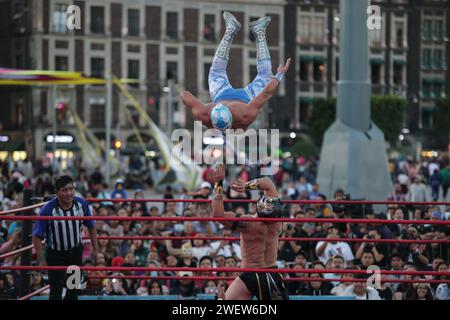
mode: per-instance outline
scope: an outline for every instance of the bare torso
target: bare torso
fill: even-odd
[[[242,268],[261,268],[272,267],[276,265],[278,249],[279,235],[281,231],[281,223],[269,223],[256,221],[254,222],[249,222],[249,226],[241,232],[241,241],[242,263]],[[253,216],[245,215],[244,217],[255,217]]]
[[[240,129],[247,130],[248,126],[255,121],[257,114],[257,110],[249,108],[247,104],[241,101],[235,100],[223,100],[216,103],[209,103],[205,105],[209,110],[208,119],[208,123],[203,123],[209,127],[212,127],[210,117],[211,110],[219,103],[226,105],[229,109],[233,117],[232,129]]]

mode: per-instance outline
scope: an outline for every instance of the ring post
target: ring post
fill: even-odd
[[[32,243],[31,238],[33,220],[26,220],[22,222],[22,247],[28,246]],[[30,275],[28,270],[22,270],[20,274],[20,285],[19,292],[20,296],[24,296],[29,293],[30,283]],[[32,250],[26,250],[21,253],[21,266],[30,266],[31,264]],[[33,189],[24,189],[23,204],[26,207],[32,205]],[[28,216],[32,216],[33,209],[30,209],[23,212],[24,215]]]

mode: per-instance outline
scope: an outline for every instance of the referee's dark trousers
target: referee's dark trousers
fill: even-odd
[[[62,300],[62,296],[63,288],[66,287],[66,292],[64,300],[77,300],[80,290],[74,289],[69,290],[66,286],[67,280],[66,280],[68,275],[65,270],[61,271],[57,271],[49,270],[48,273],[49,280],[50,290],[49,300]],[[82,264],[82,255],[83,247],[80,243],[78,246],[66,251],[47,250],[47,258],[46,258],[48,266],[68,266],[72,265],[81,266]]]

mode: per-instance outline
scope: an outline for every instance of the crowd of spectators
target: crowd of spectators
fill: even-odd
[[[417,244],[334,241],[283,241],[279,241],[278,267],[293,269],[285,278],[298,277],[310,278],[310,281],[285,281],[290,295],[337,296],[353,296],[359,299],[384,299],[388,300],[421,299],[450,300],[449,286],[445,283],[382,283],[379,289],[368,288],[365,282],[340,282],[339,277],[352,279],[353,274],[302,273],[302,269],[334,269],[365,270],[374,265],[384,270],[449,271],[450,254],[446,243]],[[186,298],[202,294],[216,295],[227,288],[229,280],[191,280],[191,276],[237,277],[238,272],[227,272],[226,269],[240,267],[242,256],[239,240],[210,241],[201,239],[185,240],[125,240],[101,239],[94,266],[109,267],[181,267],[222,268],[226,270],[215,272],[131,272],[115,273],[99,271],[88,273],[82,295],[175,295]],[[383,212],[364,207],[365,218],[379,219],[380,223],[363,224],[333,223],[283,223],[282,237],[316,238],[413,239],[450,239],[450,225],[382,224],[384,219],[439,220],[449,219],[450,207],[434,206],[417,206],[413,204],[406,206],[389,205]],[[169,200],[162,205],[143,202],[112,203],[107,201],[91,203],[92,215],[133,217],[146,216],[183,217],[207,217],[212,213],[209,203],[170,203],[170,199],[209,199],[212,189],[212,168],[205,168],[202,186],[197,190],[173,190],[169,186],[161,197]],[[447,162],[429,161],[418,163],[403,160],[390,162],[389,168],[395,186],[388,200],[420,201],[446,199],[450,179]],[[97,220],[98,236],[148,236],[239,237],[238,233],[231,231],[218,222],[206,221],[133,221]],[[33,186],[37,197],[48,198],[54,194],[53,175],[46,172],[35,176],[30,162],[15,163],[5,162],[1,165],[0,190],[1,211],[23,206],[23,189]],[[272,177],[280,189],[283,199],[326,199],[315,180],[319,159],[285,158],[279,172]],[[146,189],[126,189],[126,181],[118,178],[111,189],[105,184],[102,174],[97,170],[88,175],[80,168],[75,176],[77,193],[83,197],[103,199],[114,198],[144,198]],[[314,205],[291,204],[289,208],[291,218],[353,218],[355,209],[350,206]],[[21,222],[0,220],[0,255],[21,248]],[[245,181],[259,176],[258,168],[243,166],[235,173],[228,172],[224,185],[226,197],[230,199],[255,199],[259,195],[251,192],[240,194],[228,188],[230,181],[237,177]],[[17,298],[20,278],[18,272],[0,272],[0,298]],[[100,275],[180,276],[186,279],[176,280],[97,279],[91,277]],[[251,203],[226,203],[226,209],[241,213],[256,213],[255,205]],[[32,272],[29,290],[34,291],[46,285],[46,273]],[[84,242],[83,261],[84,266],[94,265],[90,242]],[[386,276],[381,279],[406,279],[445,280],[447,277]],[[20,254],[0,260],[0,265],[20,265]],[[345,190],[335,190],[334,199],[345,198]],[[318,278],[339,279],[332,281],[312,281]]]

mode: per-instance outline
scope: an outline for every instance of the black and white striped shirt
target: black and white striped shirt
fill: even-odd
[[[70,250],[78,246],[82,240],[82,226],[83,224],[92,229],[95,225],[94,220],[37,220],[33,230],[33,235],[46,240],[46,244],[49,249],[59,251],[65,251]],[[78,197],[74,197],[73,205],[69,210],[65,210],[60,207],[56,198],[48,202],[41,210],[39,216],[52,216],[56,217],[67,216],[92,216],[87,202],[82,198]]]

